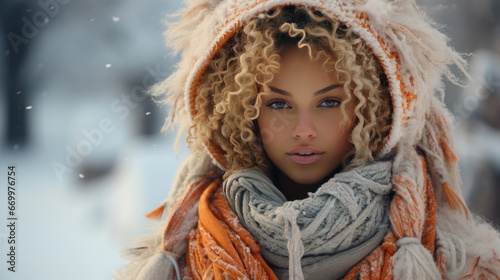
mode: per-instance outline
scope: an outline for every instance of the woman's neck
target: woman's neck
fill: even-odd
[[[338,172],[341,170],[341,167],[338,168],[331,173],[320,181],[312,184],[300,184],[290,179],[287,175],[273,165],[272,172],[272,179],[277,188],[281,191],[288,201],[303,199],[308,197],[308,193],[314,192],[324,183],[334,176]]]

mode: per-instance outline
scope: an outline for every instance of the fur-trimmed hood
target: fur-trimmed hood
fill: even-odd
[[[448,45],[448,38],[434,27],[432,22],[412,0],[187,0],[186,8],[179,13],[180,21],[170,24],[166,34],[166,42],[182,55],[175,72],[166,80],[158,84],[154,90],[155,94],[167,96],[167,103],[172,106],[169,120],[172,127],[177,125],[184,133],[188,128],[195,113],[195,100],[198,87],[203,74],[215,54],[249,19],[277,7],[292,5],[306,6],[316,9],[325,15],[339,20],[351,29],[372,48],[387,77],[393,108],[391,129],[378,154],[379,158],[401,147],[418,146],[431,155],[428,159],[434,186],[444,186],[455,193],[461,200],[460,182],[457,159],[453,152],[454,144],[452,137],[452,118],[442,102],[444,93],[442,80],[444,76],[456,84],[460,82],[451,72],[450,67],[455,66],[467,76],[464,59]],[[224,153],[215,142],[205,144],[207,153],[212,159],[214,164],[224,171],[226,166]],[[452,193],[437,188],[438,198],[447,193]]]
[[[393,106],[392,127],[379,155],[382,157],[399,144],[414,145],[422,138],[426,117],[433,111],[432,99],[437,99],[435,93],[443,91],[442,76],[445,75],[454,82],[458,82],[450,71],[450,65],[455,65],[465,73],[464,67],[465,61],[452,49],[447,45],[448,39],[431,25],[430,21],[411,0],[230,0],[190,0],[181,14],[181,21],[171,25],[166,34],[166,41],[178,51],[182,51],[181,60],[175,73],[167,80],[157,86],[156,92],[167,92],[177,121],[188,120],[181,126],[187,126],[195,113],[194,106],[196,92],[202,75],[213,57],[223,44],[251,18],[276,7],[290,5],[301,5],[313,8],[330,17],[338,19],[349,27],[357,34],[372,48],[388,79]],[[224,160],[215,144],[211,143],[210,155],[220,167],[224,167]]]

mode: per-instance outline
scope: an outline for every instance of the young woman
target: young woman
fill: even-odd
[[[443,74],[457,83],[448,66],[453,63],[465,72],[463,59],[446,45],[446,37],[434,29],[412,1],[366,0],[313,0],[199,1],[195,0],[182,13],[181,22],[171,25],[168,37],[182,53],[182,59],[175,74],[155,88],[158,95],[167,92],[167,102],[172,105],[171,125],[180,125],[181,134],[187,132],[187,142],[193,153],[181,167],[169,197],[163,205],[148,216],[157,218],[166,210],[169,215],[159,234],[146,238],[133,250],[133,261],[121,270],[119,277],[126,279],[192,279],[500,279],[500,236],[494,229],[470,214],[461,197],[457,159],[453,151],[450,116],[434,93],[442,90],[441,78]]]

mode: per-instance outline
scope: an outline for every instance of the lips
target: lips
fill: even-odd
[[[312,164],[320,160],[324,153],[316,148],[311,146],[301,146],[293,149],[289,152],[287,154],[292,161],[296,163],[301,165],[305,165]]]

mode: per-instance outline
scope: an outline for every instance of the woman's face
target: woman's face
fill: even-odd
[[[310,185],[319,183],[340,166],[343,157],[351,148],[350,135],[354,122],[354,102],[349,102],[345,107],[347,122],[341,125],[344,118],[340,106],[348,97],[343,88],[343,84],[338,81],[336,70],[326,73],[322,66],[322,61],[315,63],[310,59],[306,48],[291,47],[281,52],[281,68],[269,85],[271,93],[263,97],[258,123],[265,151],[272,162],[281,172],[294,182],[298,184]]]

